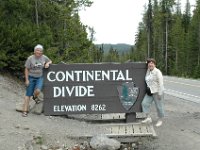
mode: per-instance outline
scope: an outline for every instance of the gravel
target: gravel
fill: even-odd
[[[59,149],[63,150],[68,149],[73,149],[76,144],[80,145],[82,141],[78,139],[71,138],[71,136],[77,136],[83,134],[94,134],[101,133],[101,129],[97,128],[96,124],[89,123],[84,121],[85,120],[64,117],[60,117],[40,115],[30,114],[26,117],[22,117],[20,113],[15,110],[16,103],[23,103],[25,89],[24,84],[16,79],[5,75],[0,75],[0,107],[1,105],[0,114],[0,150],[22,150],[31,149],[35,150],[48,149]],[[154,127],[157,134],[157,138],[139,138],[136,143],[132,144],[136,149],[145,150],[186,150],[190,149],[195,150],[199,150],[200,144],[200,104],[196,104],[191,102],[184,101],[181,99],[175,98],[169,95],[165,95],[165,105],[166,117],[163,126],[158,128]],[[154,125],[156,120],[156,113],[155,108],[153,105],[151,115]]]

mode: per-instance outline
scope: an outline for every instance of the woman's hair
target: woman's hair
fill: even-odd
[[[156,66],[156,60],[153,58],[148,58],[147,60],[147,64],[150,64],[148,63],[153,62]]]

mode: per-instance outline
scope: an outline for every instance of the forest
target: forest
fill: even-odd
[[[129,55],[132,60],[136,61],[140,61],[144,60],[148,57],[154,57],[157,61],[157,65],[162,71],[166,75],[177,76],[193,78],[200,78],[200,0],[197,0],[195,6],[191,6],[188,0],[186,0],[186,4],[183,11],[181,9],[181,5],[180,0],[150,0],[143,16],[143,21],[139,25],[137,34],[135,40],[134,50]]]
[[[94,44],[95,34],[95,29],[82,23],[79,14],[79,10],[92,6],[92,0],[1,0],[0,3],[0,58],[0,71],[8,71],[12,73],[22,73],[24,68],[24,64],[28,56],[33,53],[33,49],[36,44],[42,44],[45,48],[44,53],[56,63],[62,62],[71,63],[89,63],[112,62],[119,62],[121,63],[129,61],[136,62],[140,61],[144,62],[147,58],[152,57],[157,60],[157,67],[161,69],[163,74],[167,75],[194,78],[200,78],[200,0],[197,0],[195,6],[191,6],[188,0],[187,1],[183,11],[181,5],[180,0],[148,0],[143,13],[143,19],[138,25],[137,34],[132,36],[136,38],[129,51],[119,52],[116,48],[111,46],[108,52],[104,53],[104,44],[98,46]],[[130,19],[134,19],[130,15]]]
[[[44,47],[44,53],[55,63],[63,62],[74,63],[79,62],[83,63],[88,62],[92,62],[92,55],[88,53],[93,50],[94,44],[88,39],[88,35],[86,31],[88,27],[82,24],[78,13],[81,8],[90,6],[92,2],[88,0],[1,0],[0,3],[0,47],[0,70],[7,71],[16,73],[23,72],[24,64],[26,60],[29,55],[33,54],[33,49],[36,44],[42,44]]]

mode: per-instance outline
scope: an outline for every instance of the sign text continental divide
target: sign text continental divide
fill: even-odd
[[[54,115],[75,114],[98,113],[116,113],[137,112],[141,112],[141,101],[144,97],[145,85],[144,78],[146,71],[146,63],[135,63],[113,64],[67,64],[61,63],[52,65],[44,72],[44,111],[45,115]]]

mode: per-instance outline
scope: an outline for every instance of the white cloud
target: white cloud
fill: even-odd
[[[89,26],[94,28],[95,32],[96,32],[95,37],[96,41],[94,42],[100,44],[103,43],[121,43],[134,44],[135,36],[138,26],[139,22],[142,21],[142,17],[144,12],[144,8],[145,4],[148,4],[148,0],[93,0],[94,2],[92,6],[88,8],[86,8],[86,11],[81,11],[80,14],[81,20],[84,24],[89,25]],[[182,7],[186,1],[187,0],[182,0],[183,2]],[[192,4],[194,4],[196,0],[190,0],[191,2],[194,1]]]

